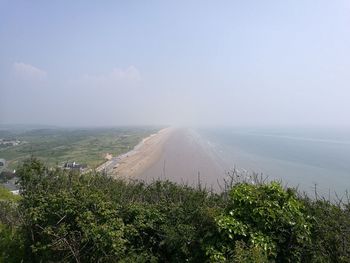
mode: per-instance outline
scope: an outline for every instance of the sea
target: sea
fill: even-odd
[[[203,128],[195,130],[222,162],[228,172],[233,169],[246,173],[256,173],[261,174],[269,180],[274,180],[281,181],[284,186],[297,188],[299,192],[306,193],[312,197],[320,197],[332,199],[337,198],[346,198],[346,192],[350,190],[350,130],[338,129],[302,128],[293,129],[289,128]]]

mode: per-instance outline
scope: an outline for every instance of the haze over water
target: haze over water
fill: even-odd
[[[310,194],[314,192],[315,183],[317,186],[318,192],[328,197],[328,195],[334,196],[334,191],[341,195],[348,189],[350,189],[350,133],[346,131],[319,129],[254,129],[223,128],[219,129],[199,129],[198,131],[211,147],[214,148],[219,157],[224,161],[227,170],[234,167],[241,171],[262,173],[272,179],[282,180],[285,183],[292,186],[297,186],[301,191],[305,191]]]

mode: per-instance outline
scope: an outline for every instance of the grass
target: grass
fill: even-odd
[[[19,195],[15,195],[13,194],[8,190],[4,187],[0,185],[0,201],[4,200],[9,201],[16,201],[20,199],[20,196]]]
[[[127,152],[140,142],[143,138],[158,130],[155,128],[146,127],[144,128],[115,128],[83,129],[36,129],[27,131],[12,133],[7,132],[6,137],[15,138],[25,142],[17,146],[0,149],[0,158],[7,159],[7,168],[14,169],[23,161],[31,156],[34,156],[40,159],[47,165],[52,167],[67,161],[74,161],[80,163],[84,163],[93,168],[99,165],[105,161],[104,157],[106,153],[110,153],[114,156]]]

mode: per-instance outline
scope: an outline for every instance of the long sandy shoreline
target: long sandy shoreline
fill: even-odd
[[[218,181],[221,182],[225,175],[225,169],[220,160],[206,140],[197,134],[194,130],[183,128],[179,128],[174,130],[168,138],[163,144],[161,149],[162,151],[160,156],[145,170],[139,175],[138,179],[148,182],[150,182],[156,179],[168,180],[182,184],[185,184],[195,186],[200,182],[202,186],[209,188],[218,189]]]
[[[128,179],[136,179],[148,182],[158,179],[164,180],[164,179],[179,183],[184,183],[190,185],[196,185],[200,179],[202,185],[214,189],[218,189],[218,181],[221,181],[225,175],[224,167],[213,153],[205,141],[192,130],[188,129],[173,128],[171,127],[163,129],[156,133],[144,139],[132,150],[122,155],[113,158],[102,165],[96,170],[101,171],[105,171],[109,176]]]
[[[174,129],[170,127],[161,130],[156,133],[149,136],[143,139],[139,144],[135,146],[133,150],[113,158],[100,166],[96,170],[100,172],[103,171],[109,175],[113,177],[118,177],[135,178],[140,175],[159,159],[162,153],[162,147],[167,140]]]

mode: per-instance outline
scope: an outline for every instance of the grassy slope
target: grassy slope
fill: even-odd
[[[2,200],[17,201],[20,197],[20,196],[12,194],[11,192],[2,186],[0,184],[0,201]]]
[[[22,161],[32,155],[41,159],[49,166],[53,166],[62,162],[69,161],[74,161],[87,164],[91,167],[95,167],[103,162],[106,153],[110,153],[116,155],[126,152],[131,149],[143,138],[156,131],[156,129],[146,128],[108,128],[104,129],[49,129],[33,130],[21,133],[13,136],[28,143],[5,149],[0,149],[0,158],[4,158],[9,161],[8,168],[14,168]]]

